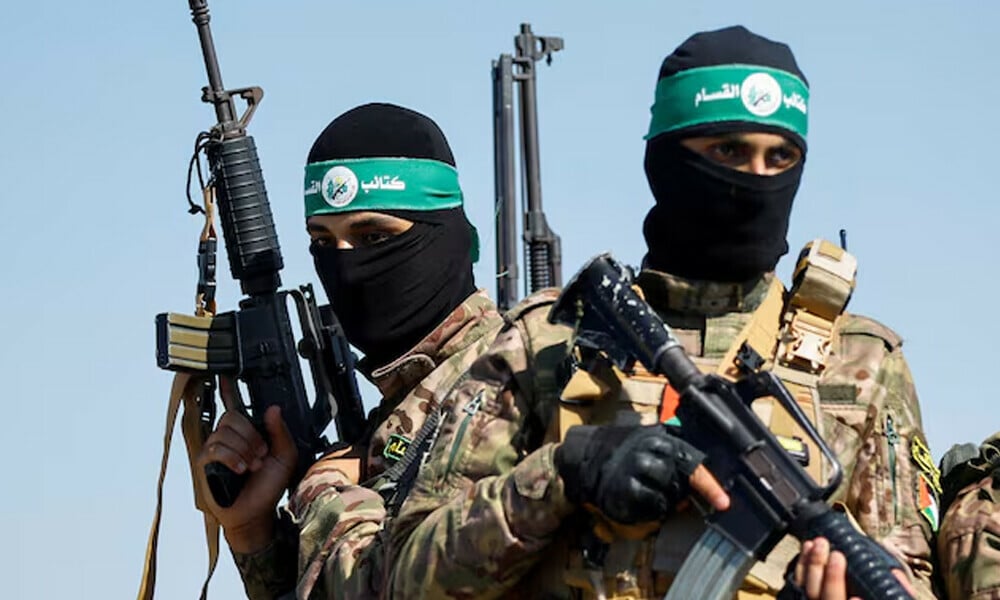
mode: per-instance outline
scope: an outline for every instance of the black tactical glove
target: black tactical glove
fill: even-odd
[[[687,495],[688,479],[704,458],[704,454],[681,439],[670,434],[663,425],[639,426],[576,426],[569,429],[565,439],[555,452],[555,464],[564,483],[566,496],[572,503],[592,505],[613,521],[624,524],[631,524],[662,520],[676,503]]]

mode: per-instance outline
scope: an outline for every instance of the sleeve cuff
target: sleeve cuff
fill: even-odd
[[[532,453],[516,466],[512,472],[513,486],[506,501],[508,519],[519,536],[535,538],[545,537],[557,529],[565,518],[574,512],[575,506],[566,499],[563,483],[554,464],[555,444],[549,444]]]
[[[277,598],[295,590],[297,580],[298,541],[297,530],[287,513],[282,512],[275,524],[275,537],[272,542],[259,551],[247,554],[232,552],[233,558],[244,585],[249,600],[261,600]]]

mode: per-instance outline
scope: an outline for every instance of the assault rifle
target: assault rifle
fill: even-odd
[[[763,560],[788,532],[802,541],[822,536],[847,557],[847,577],[853,593],[869,600],[905,599],[911,598],[890,570],[899,566],[880,545],[854,528],[843,513],[832,510],[825,502],[841,483],[842,467],[778,377],[768,371],[758,371],[760,355],[749,351],[742,354],[745,375],[735,384],[718,376],[702,374],[665,323],[634,290],[631,270],[604,253],[591,260],[568,284],[549,315],[550,321],[575,327],[579,343],[601,350],[623,370],[637,360],[653,373],[665,376],[681,397],[677,413],[682,437],[707,454],[705,464],[731,496],[730,509],[705,515],[706,529],[686,559],[670,588],[666,600],[696,598],[719,600],[731,598],[756,560]],[[833,471],[827,485],[818,486],[756,416],[750,406],[754,399],[772,395],[793,417],[805,433],[814,440]]]
[[[515,164],[513,89],[515,80],[520,84],[519,95],[520,139],[522,151],[523,229],[524,252],[528,266],[527,288],[529,293],[551,286],[561,286],[561,239],[549,227],[542,207],[539,154],[535,63],[543,58],[550,65],[553,53],[563,48],[563,39],[558,37],[534,36],[530,24],[520,24],[520,33],[515,38],[516,55],[503,54],[492,63],[494,126],[494,136],[497,302],[501,310],[507,310],[517,302],[517,286],[519,277],[517,263]]]
[[[174,313],[157,314],[157,364],[163,369],[192,372],[213,381],[216,376],[235,376],[245,383],[250,398],[248,415],[262,433],[265,409],[277,404],[297,447],[299,459],[289,489],[294,489],[318,454],[329,445],[322,433],[335,416],[339,439],[351,444],[363,433],[366,418],[354,374],[354,357],[334,313],[327,307],[318,307],[310,284],[294,290],[279,290],[283,261],[253,138],[245,130],[264,93],[259,86],[228,90],[223,85],[209,24],[209,13],[206,0],[188,0],[200,40],[209,83],[202,91],[202,101],[213,105],[218,123],[198,136],[191,168],[197,167],[201,179],[199,155],[206,153],[211,175],[204,187],[216,196],[231,274],[239,282],[244,296],[237,310],[215,315],[194,316]],[[217,462],[205,467],[209,486],[217,503],[225,508],[235,501],[246,479]],[[215,238],[203,238],[199,251],[199,299],[214,304]],[[315,401],[310,406],[298,356],[308,359],[315,390]],[[297,345],[289,314],[288,297],[294,301],[303,337]],[[209,431],[215,415],[214,398],[200,404],[202,419]],[[238,116],[235,101],[237,96],[246,102],[246,111]]]

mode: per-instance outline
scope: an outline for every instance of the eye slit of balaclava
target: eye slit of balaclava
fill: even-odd
[[[365,208],[413,221],[414,225],[407,231],[374,246],[348,250],[313,245],[311,249],[319,278],[350,342],[364,353],[373,366],[382,366],[404,354],[430,333],[475,290],[472,272],[474,234],[460,202],[461,194],[458,190],[458,206],[429,210],[440,198],[422,198],[417,194],[402,202],[387,195],[393,209]],[[332,121],[316,140],[309,154],[308,163],[313,166],[342,161],[356,169],[368,161],[350,162],[359,159],[413,159],[438,162],[454,168],[455,162],[444,135],[433,121],[420,113],[390,104],[367,104],[351,110]],[[321,202],[313,202],[323,209],[335,213]],[[416,188],[411,179],[410,190]]]
[[[697,280],[744,283],[772,270],[788,249],[786,238],[792,203],[802,175],[805,157],[805,112],[809,88],[788,46],[757,36],[740,26],[693,35],[663,61],[644,162],[647,178],[656,203],[645,218],[643,232],[649,249],[644,263],[649,268]],[[763,176],[740,172],[715,163],[680,145],[685,138],[718,135],[737,132],[764,132],[781,134],[800,147],[804,156],[793,168],[774,176]],[[738,84],[762,77],[757,71],[763,72],[785,92],[769,118],[760,118],[748,112]],[[700,121],[694,100],[698,95],[707,114],[724,121]],[[717,86],[719,81],[735,81]]]

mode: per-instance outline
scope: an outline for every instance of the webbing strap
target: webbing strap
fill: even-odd
[[[774,419],[769,427],[775,435],[800,439],[808,448],[809,463],[804,468],[817,484],[823,485],[826,480],[827,465],[817,443],[806,435],[786,410],[772,411]],[[818,395],[815,384],[807,385],[783,380],[784,384],[817,430],[822,435],[822,416]]]
[[[196,295],[196,316],[211,316],[216,314],[215,285],[215,274],[217,235],[214,224],[215,208],[215,193],[214,186],[209,185],[204,188],[203,193],[205,223],[199,238],[198,260],[199,270],[199,280]]]
[[[205,480],[198,475],[198,466],[196,461],[207,437],[201,417],[205,413],[201,408],[205,402],[214,402],[214,385],[205,386],[205,380],[198,380],[199,385],[196,389],[189,387],[183,398],[182,432],[187,450],[196,507],[203,515],[206,542],[208,553],[208,567],[200,598],[204,600],[207,596],[208,586],[217,565],[220,548],[219,535],[220,525],[208,508],[207,500],[209,492],[205,487]]]
[[[777,344],[778,334],[784,303],[784,288],[778,277],[773,277],[766,295],[760,305],[753,313],[750,319],[730,345],[728,350],[719,363],[718,374],[731,380],[739,377],[736,357],[745,342],[761,356],[766,358],[765,369],[771,365],[770,358],[774,356],[774,351]]]
[[[184,411],[180,422],[188,456],[196,507],[203,515],[209,562],[206,576],[199,599],[206,600],[209,583],[217,565],[220,547],[219,538],[220,525],[208,509],[203,481],[198,475],[196,459],[213,424],[205,421],[203,415],[215,413],[201,410],[208,403],[214,403],[214,378],[179,371],[174,377],[169,396],[160,470],[157,482],[156,505],[148,539],[142,577],[137,600],[150,600],[154,598],[157,567],[158,539],[162,517],[163,489],[169,458],[171,443],[179,409],[183,405]],[[198,255],[199,279],[195,302],[195,314],[200,317],[212,316],[216,313],[215,288],[215,248],[217,236],[214,224],[215,206],[214,186],[208,185],[203,190],[205,223],[200,234]],[[228,408],[233,401],[231,396],[224,393],[223,400]]]
[[[577,369],[573,374],[560,394],[560,399],[555,416],[550,423],[545,442],[562,441],[565,437],[568,429],[576,425],[589,424],[593,402],[597,399],[606,397],[612,390],[611,386],[600,378],[584,369]]]
[[[827,361],[837,320],[843,312],[854,288],[857,262],[853,255],[825,240],[817,239],[805,245],[795,270],[794,283],[784,312],[774,371],[784,382],[799,404],[822,436],[822,414],[817,384]],[[772,411],[776,420],[768,425],[776,435],[801,438],[808,447],[811,460],[806,470],[817,483],[823,484],[828,468],[818,450],[818,445],[802,433],[791,417],[782,411]]]
[[[147,544],[143,573],[137,598],[141,600],[153,600],[157,567],[158,538],[162,516],[163,496],[163,489],[169,459],[171,443],[179,409],[183,403],[185,410],[182,419],[182,429],[188,430],[190,421],[195,421],[195,431],[200,430],[199,413],[196,406],[198,394],[205,380],[187,373],[177,373],[174,378],[169,397],[160,469],[156,491],[156,506]],[[195,482],[196,506],[205,513],[206,538],[209,542],[209,572],[202,590],[201,598],[206,598],[208,581],[215,567],[217,560],[219,546],[218,539],[218,523],[203,509],[199,496],[199,480],[192,469],[192,478]],[[190,463],[194,469],[194,458],[190,454],[192,446],[189,442],[188,447]]]
[[[157,563],[156,558],[159,531],[162,513],[162,492],[168,462],[171,439],[178,409],[185,389],[190,379],[190,375],[185,373],[179,373],[175,375],[169,399],[160,471],[157,484],[157,497],[156,506],[147,544],[143,573],[138,594],[138,600],[151,600],[154,596]]]
[[[803,411],[822,435],[822,413],[816,384],[825,365],[834,323],[842,312],[853,288],[856,263],[853,256],[823,240],[815,240],[806,246],[795,272],[796,284],[791,291],[787,306],[783,307],[775,324],[783,328],[776,351],[773,345],[766,356],[776,356],[772,369],[783,381]],[[782,587],[785,567],[799,550],[800,542],[787,534],[763,561],[754,565],[746,582],[751,589],[736,595],[739,600],[767,597]],[[825,482],[828,466],[823,459],[817,444],[807,436],[785,410],[774,410],[774,399],[761,399],[754,403],[755,411],[772,433],[778,436],[799,438],[808,447],[810,462],[804,469],[818,484]]]
[[[775,353],[784,310],[784,289],[779,279],[774,278],[765,298],[743,329],[736,337],[719,364],[717,374],[731,379],[738,375],[736,356],[744,342],[767,360],[764,368],[770,368],[774,365],[771,359]],[[781,587],[785,566],[798,551],[798,541],[787,535],[770,553],[767,560],[756,562],[752,567],[736,597],[740,600],[762,597],[773,597],[772,593]],[[793,429],[791,416],[784,410],[774,410],[774,400],[770,398],[759,398],[753,405],[754,411],[774,434],[790,436]],[[818,470],[822,463],[818,449],[810,440],[805,440],[810,446],[810,455],[813,459],[807,469],[813,477],[819,481]],[[813,407],[802,406],[806,414],[815,419]],[[796,393],[796,401],[802,404],[802,399]]]
[[[763,369],[780,369],[772,361],[778,342],[778,333],[785,313],[783,286],[776,277],[772,282],[766,296],[739,334],[735,337],[718,366],[717,374],[733,380],[739,376],[736,357],[744,342],[767,360]],[[801,434],[800,429],[788,412],[782,409],[775,410],[774,401],[770,398],[761,398],[754,402],[753,409],[758,418],[774,433],[779,436],[800,438],[809,448],[810,463],[805,468],[816,482],[822,482],[823,464],[818,446],[814,441]],[[812,377],[812,386],[785,382],[795,399],[817,427],[820,422],[818,400],[812,392],[815,387],[815,377]]]
[[[424,423],[399,460],[378,478],[382,483],[375,489],[383,498],[387,514],[391,517],[395,517],[416,481],[418,471],[440,432],[440,426],[444,423],[441,406],[435,406],[426,418]]]
[[[184,412],[182,418],[182,431],[187,451],[196,507],[203,515],[206,544],[208,555],[208,566],[200,597],[205,600],[209,584],[217,565],[220,548],[219,535],[220,525],[206,505],[208,491],[204,487],[204,480],[198,476],[196,460],[214,423],[203,423],[202,416],[207,412],[201,409],[204,404],[214,402],[214,386],[199,385],[195,394],[186,393],[184,397]],[[199,282],[196,298],[196,316],[212,316],[216,314],[215,286],[215,268],[217,235],[214,224],[215,208],[215,187],[209,184],[203,191],[205,221],[199,239]],[[233,403],[232,393],[234,386],[223,387],[221,396],[227,411]]]

